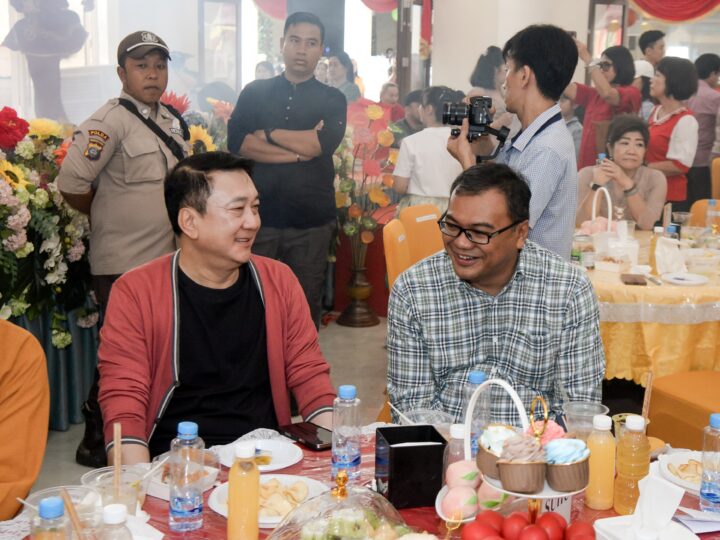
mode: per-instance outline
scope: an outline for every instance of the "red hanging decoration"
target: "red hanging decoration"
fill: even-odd
[[[364,4],[374,12],[390,12],[398,7],[398,0],[362,0]]]
[[[275,19],[284,20],[287,16],[287,0],[254,0],[257,7],[267,15]]]
[[[720,6],[720,0],[695,0],[691,2],[684,0],[631,0],[638,8],[648,15],[661,20],[678,22],[692,20],[704,17]]]

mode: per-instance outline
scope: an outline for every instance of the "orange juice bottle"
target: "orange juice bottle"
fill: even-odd
[[[628,415],[617,447],[617,457],[616,461],[617,473],[614,489],[614,511],[621,515],[633,514],[639,496],[638,481],[645,477],[649,473],[650,455],[650,446],[645,433],[645,420],[642,416],[634,415]]]
[[[605,510],[613,507],[613,501],[615,470],[615,457],[616,448],[615,439],[610,431],[612,422],[610,417],[606,415],[596,415],[593,419],[593,430],[587,441],[587,446],[590,451],[589,464],[589,482],[585,492],[585,504],[590,508],[598,510]]]
[[[260,477],[258,468],[255,462],[255,441],[247,441],[235,444],[235,461],[229,473],[228,496],[228,513],[227,540],[257,540],[259,535],[258,517],[259,511],[259,481]]]

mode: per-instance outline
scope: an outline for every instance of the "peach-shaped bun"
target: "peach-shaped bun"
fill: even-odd
[[[503,499],[503,494],[494,488],[487,482],[482,482],[477,490],[477,497],[480,502],[487,501],[499,501]]]
[[[445,518],[452,520],[464,519],[472,516],[477,513],[478,507],[478,499],[475,489],[465,486],[462,486],[449,489],[441,504],[441,509]]]
[[[480,483],[481,478],[479,470],[474,460],[462,460],[453,463],[448,466],[446,473],[446,483],[449,488],[462,486],[476,488]]]

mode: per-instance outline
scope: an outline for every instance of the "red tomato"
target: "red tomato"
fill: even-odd
[[[573,540],[595,540],[596,538],[594,535],[592,536],[586,534],[582,534],[582,535],[575,536]],[[488,540],[487,538],[484,540]]]
[[[503,523],[502,532],[503,537],[507,540],[518,540],[521,530],[528,525],[529,521],[525,513],[519,512],[513,512],[510,516],[506,517]]]
[[[497,536],[497,531],[489,525],[475,521],[473,521],[463,526],[461,533],[461,540],[485,540],[490,537]]]
[[[535,523],[539,526],[547,533],[549,540],[563,540],[564,536],[564,531],[560,527],[555,519],[551,517],[549,517],[542,521],[539,519]]]
[[[537,523],[540,523],[541,520],[551,517],[556,520],[560,528],[564,531],[567,526],[567,522],[564,517],[560,514],[555,512],[544,512],[538,517]]]
[[[590,523],[578,521],[570,524],[565,532],[565,540],[582,540],[582,536],[588,536],[594,539],[595,537],[594,527]]]
[[[503,516],[497,512],[492,510],[484,510],[477,514],[475,519],[479,522],[489,525],[495,529],[499,533],[501,533],[504,520]]]
[[[536,524],[532,524],[524,527],[520,533],[518,540],[550,540],[547,534],[543,528]]]

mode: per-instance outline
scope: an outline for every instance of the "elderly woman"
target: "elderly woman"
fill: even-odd
[[[612,46],[603,51],[599,62],[593,62],[586,45],[576,40],[579,56],[587,65],[594,87],[587,86],[579,83],[571,83],[565,90],[564,94],[578,105],[585,107],[582,138],[578,165],[578,169],[595,164],[599,150],[597,140],[604,141],[606,137],[604,133],[609,123],[615,115],[623,113],[638,113],[641,103],[641,95],[639,90],[632,85],[635,75],[634,62],[630,51],[622,46]]]
[[[646,158],[649,167],[662,172],[667,178],[667,200],[673,203],[673,210],[684,211],[690,210],[687,201],[687,172],[692,165],[697,148],[699,125],[692,112],[685,106],[684,101],[690,98],[698,89],[698,77],[695,67],[689,60],[673,57],[665,57],[657,64],[655,74],[651,81],[650,88],[651,96],[657,100],[658,104],[650,114],[649,125],[650,139]]]
[[[354,82],[354,71],[352,62],[349,56],[344,51],[330,55],[328,62],[328,84],[340,90],[345,96],[348,103],[356,101],[362,96],[359,88]]]
[[[667,191],[667,184],[663,174],[644,165],[649,136],[648,127],[642,119],[634,115],[617,115],[610,124],[608,132],[607,149],[608,157],[600,165],[585,167],[578,173],[578,210],[575,225],[580,226],[583,222],[591,218],[592,201],[597,187],[604,186],[609,192],[614,206],[624,210],[623,215],[628,219],[635,221],[639,229],[651,230],[661,215]],[[598,203],[599,215],[607,216],[603,196]]]

